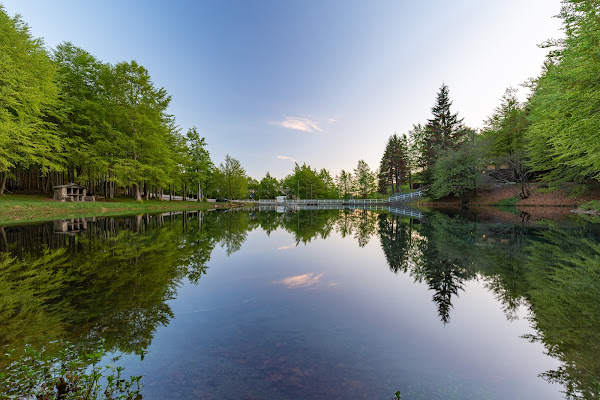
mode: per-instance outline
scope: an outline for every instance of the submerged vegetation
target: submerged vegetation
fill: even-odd
[[[106,354],[101,345],[96,351],[77,352],[73,345],[65,344],[57,355],[48,355],[44,349],[38,351],[29,346],[25,347],[23,353],[20,357],[13,357],[14,350],[7,354],[10,363],[0,374],[0,395],[7,399],[32,398],[43,400],[102,400],[106,399],[133,400],[142,400],[140,376],[125,376],[123,372],[125,368],[114,365],[121,357],[113,357],[110,364],[100,365],[102,359]]]

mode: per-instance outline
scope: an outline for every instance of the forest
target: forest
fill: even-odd
[[[385,197],[394,192],[425,185],[431,197],[458,196],[466,205],[473,190],[491,183],[515,183],[521,198],[530,196],[529,181],[542,181],[550,188],[569,182],[580,192],[600,177],[600,90],[597,82],[600,75],[600,5],[595,1],[564,0],[560,14],[565,34],[564,38],[543,43],[549,50],[540,76],[525,83],[529,91],[526,102],[519,101],[516,88],[508,88],[482,128],[469,128],[452,108],[448,85],[442,84],[434,102],[431,120],[416,124],[406,133],[392,135],[385,145],[379,166],[373,169],[363,160],[359,160],[355,169],[333,176],[330,171],[296,163],[292,172],[279,181],[268,172],[260,180],[249,177],[240,162],[229,155],[217,166],[211,159],[205,138],[193,127],[183,134],[168,110],[171,97],[164,88],[156,86],[146,68],[134,61],[111,64],[101,61],[85,50],[67,42],[49,50],[42,40],[32,36],[28,26],[19,16],[11,17],[0,7],[0,194],[20,192],[51,193],[52,186],[73,182],[86,186],[88,192],[101,197],[129,196],[139,200],[170,194],[205,199],[273,198],[279,195],[301,198]]]

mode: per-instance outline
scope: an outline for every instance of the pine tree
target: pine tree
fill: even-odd
[[[380,163],[379,174],[379,192],[383,194],[387,193],[390,186],[393,193],[399,192],[402,182],[405,182],[409,173],[407,143],[407,139],[405,135],[400,138],[396,133],[389,138],[383,155]]]
[[[425,167],[425,179],[430,175],[430,170],[435,164],[438,158],[446,151],[458,149],[463,141],[465,134],[465,130],[462,123],[463,119],[458,119],[458,113],[452,114],[450,108],[452,104],[449,95],[449,90],[447,85],[443,83],[437,95],[436,103],[431,110],[434,118],[428,120],[422,151],[423,151],[422,157]]]

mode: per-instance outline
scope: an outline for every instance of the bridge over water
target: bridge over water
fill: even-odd
[[[388,211],[396,215],[407,216],[421,219],[424,215],[418,210],[401,204],[415,200],[423,196],[424,190],[414,192],[394,194],[387,199],[287,199],[283,201],[271,200],[236,200],[236,202],[243,202],[255,204],[259,210],[274,210],[283,212],[288,209],[297,210],[319,210],[342,209],[351,209],[380,210]]]
[[[256,204],[260,206],[279,206],[283,207],[296,206],[312,206],[323,207],[330,206],[335,207],[346,206],[350,207],[355,206],[376,206],[383,205],[392,206],[399,203],[409,202],[417,199],[423,196],[424,190],[407,193],[398,193],[394,194],[387,199],[288,199],[280,201],[270,199],[248,200],[235,200],[235,202],[244,202]]]

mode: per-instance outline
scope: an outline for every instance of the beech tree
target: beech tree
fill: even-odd
[[[258,185],[255,197],[262,199],[272,199],[281,193],[281,186],[279,182],[276,178],[271,176],[268,171],[261,180]]]
[[[351,196],[353,189],[353,180],[352,173],[346,171],[342,169],[340,173],[336,178],[336,185],[339,198],[348,198]]]
[[[45,50],[43,40],[32,37],[27,25],[18,16],[10,18],[0,4],[0,194],[4,193],[7,179],[16,168],[37,168],[43,176],[52,170],[59,170],[63,169],[62,158],[64,143],[57,131],[52,119],[57,117],[59,106],[59,88],[56,82],[56,69]]]
[[[247,196],[248,190],[248,179],[245,171],[238,160],[226,154],[225,162],[220,164],[218,168],[215,172],[215,182],[216,189],[220,198],[225,198],[229,200],[243,198]]]
[[[531,174],[528,164],[528,159],[525,147],[525,135],[528,125],[525,107],[519,101],[516,95],[516,89],[508,88],[502,98],[501,103],[495,110],[492,116],[486,120],[486,126],[483,134],[487,141],[487,157],[497,165],[506,165],[508,169],[499,169],[490,173],[491,177],[498,180],[508,182],[515,182],[519,184],[519,197],[524,198],[529,196],[528,180]]]
[[[376,183],[375,174],[371,170],[367,163],[363,160],[359,160],[357,166],[354,171],[354,184],[359,196],[362,198],[368,198],[369,195],[376,190]]]
[[[531,124],[526,134],[531,167],[545,180],[551,183],[570,181],[585,183],[592,179],[600,179],[600,108],[600,88],[598,84],[600,73],[600,4],[596,1],[564,0],[560,15],[567,36],[564,40],[549,42],[554,48],[545,64],[542,76],[533,82],[533,94],[529,103],[530,113],[528,117]]]

